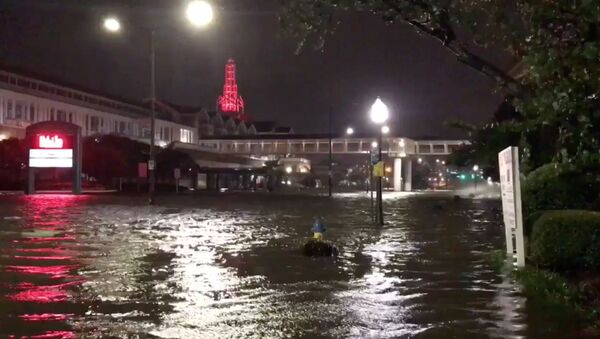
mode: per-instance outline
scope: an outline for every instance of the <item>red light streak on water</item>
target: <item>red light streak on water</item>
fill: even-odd
[[[15,249],[16,252],[27,253],[48,253],[63,254],[66,250],[66,248],[62,247],[59,247],[55,248],[41,248]]]
[[[67,278],[74,276],[69,275],[69,271],[79,267],[76,265],[71,265],[49,266],[17,266],[11,265],[6,267],[6,271],[11,272],[26,274],[30,274],[49,275],[52,279]]]
[[[61,284],[46,286],[36,286],[29,283],[22,283],[17,285],[16,288],[24,291],[11,295],[7,297],[9,300],[25,302],[44,303],[49,303],[67,301],[69,297],[64,288],[71,286],[78,285],[84,282],[84,280],[78,280]]]
[[[36,195],[24,197],[23,224],[23,233],[21,239],[13,240],[16,248],[12,248],[12,259],[18,262],[27,262],[27,265],[14,264],[3,267],[4,271],[23,275],[26,279],[19,284],[11,286],[12,294],[5,296],[8,300],[28,303],[41,304],[64,303],[71,299],[70,287],[82,284],[85,280],[80,276],[70,273],[82,266],[74,263],[78,255],[76,239],[72,233],[75,226],[70,221],[72,217],[89,198],[85,196],[61,195]],[[28,313],[15,316],[25,322],[65,322],[73,318],[74,314],[46,313],[47,309],[28,308]],[[23,336],[19,335],[13,335],[8,338],[21,339],[74,339],[77,335],[72,331],[52,331],[46,330],[39,334]],[[35,275],[47,277],[61,283],[39,286],[34,283],[39,277],[33,280],[27,278]],[[61,265],[44,266],[50,259],[65,264]],[[64,243],[74,244],[66,247]]]
[[[74,259],[70,256],[14,256],[15,259],[20,259],[37,260],[35,261],[44,260],[69,260]]]
[[[22,315],[17,316],[26,321],[40,322],[41,321],[63,321],[71,319],[74,315],[72,314],[26,314]]]
[[[46,333],[40,335],[24,336],[20,336],[18,337],[13,335],[9,336],[9,339],[75,339],[76,337],[74,332],[70,331],[51,331],[47,332],[44,332]]]
[[[37,237],[25,238],[21,240],[13,240],[13,243],[35,243],[52,242],[71,241],[75,241],[76,239],[72,236],[65,236],[61,237]]]

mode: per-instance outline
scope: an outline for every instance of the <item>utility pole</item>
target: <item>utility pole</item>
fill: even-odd
[[[150,53],[151,69],[151,109],[150,134],[151,132],[150,141],[149,162],[148,166],[149,174],[149,204],[154,205],[155,185],[156,180],[155,173],[156,169],[155,152],[155,120],[156,116],[155,111],[156,91],[155,58],[156,58],[155,51],[155,33],[153,29],[151,33],[151,49]]]
[[[333,167],[332,150],[332,114],[333,108],[334,107],[330,106],[329,115],[329,154],[328,161],[329,165],[328,180],[328,196],[332,198],[332,181],[333,183],[332,176]]]
[[[382,192],[383,178],[380,174],[377,177],[377,221],[378,225],[384,225],[383,207],[382,202]],[[382,150],[383,146],[383,134],[381,128],[379,129],[378,148],[378,159],[380,163],[383,162],[383,154]],[[384,167],[385,172],[385,164]]]

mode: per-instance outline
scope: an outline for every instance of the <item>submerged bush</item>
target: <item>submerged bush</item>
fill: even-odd
[[[600,271],[600,213],[588,211],[565,210],[547,212],[537,219],[533,226],[532,236],[530,244],[530,258],[536,264],[554,271],[566,271],[581,270]]]
[[[540,211],[570,209],[594,209],[598,207],[600,188],[600,180],[597,173],[578,170],[574,166],[550,163],[541,167],[530,173],[524,180],[522,193],[525,212],[524,216]]]

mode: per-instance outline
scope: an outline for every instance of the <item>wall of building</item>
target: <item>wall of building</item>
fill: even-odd
[[[147,142],[150,138],[150,118],[137,118],[134,112],[125,111],[122,115],[101,110],[24,93],[13,90],[0,88],[0,138],[16,137],[23,138],[26,127],[33,123],[44,121],[65,121],[79,125],[82,129],[82,136],[88,136],[106,134],[116,134]],[[174,141],[190,143],[196,143],[197,135],[192,127],[168,121],[156,119],[156,138],[159,143],[167,144]]]

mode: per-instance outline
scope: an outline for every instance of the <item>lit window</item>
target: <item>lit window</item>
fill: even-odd
[[[25,104],[21,102],[17,101],[15,104],[15,108],[14,117],[16,120],[24,120],[26,119],[25,108]]]
[[[181,129],[180,132],[180,141],[184,143],[192,143],[192,132],[189,130],[185,129]]]

